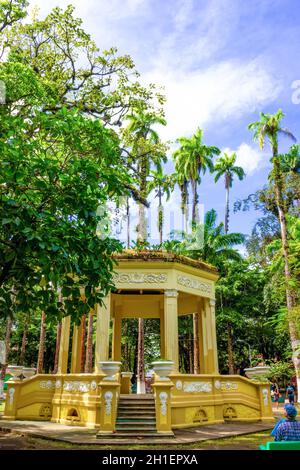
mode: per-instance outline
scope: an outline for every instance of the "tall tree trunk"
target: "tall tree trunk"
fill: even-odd
[[[54,368],[53,373],[56,374],[57,374],[58,370],[59,356],[60,347],[61,335],[62,327],[62,323],[60,320],[57,325],[56,344],[55,353],[54,364]]]
[[[126,200],[126,210],[127,228],[127,247],[129,250],[130,246],[130,210],[129,199],[129,195]]]
[[[278,150],[277,145],[273,145],[273,166],[274,172],[275,194],[278,211],[281,230],[282,247],[284,260],[284,268],[286,283],[286,297],[288,313],[290,313],[295,305],[295,299],[294,294],[290,286],[291,274],[289,264],[289,251],[286,221],[286,210],[283,195],[283,184],[282,177],[278,155]],[[295,369],[297,381],[297,387],[300,391],[300,360],[297,351],[299,349],[300,343],[297,333],[296,327],[293,321],[289,318],[289,330],[293,355],[293,361]],[[298,392],[298,402],[300,402],[300,397]]]
[[[198,202],[199,198],[198,196],[197,185],[197,181],[191,179],[193,197],[192,208],[192,223],[193,225],[199,223],[199,219]]]
[[[162,197],[161,190],[159,187],[158,196],[159,200],[158,213],[158,225],[160,241],[160,245],[162,245],[163,241],[163,214]]]
[[[189,367],[189,374],[192,374],[194,370],[193,361],[194,348],[193,345],[193,338],[192,334],[189,333],[188,336],[188,355],[189,363],[188,361]]]
[[[137,387],[137,393],[145,393],[145,384],[144,363],[144,320],[143,318],[139,318],[138,323],[138,351],[137,372],[137,378],[138,382]]]
[[[22,342],[20,355],[19,362],[20,365],[24,366],[25,358],[26,347],[28,328],[30,320],[30,316],[31,315],[27,314],[24,321],[24,325],[22,338]]]
[[[86,315],[84,314],[81,321],[82,325],[81,345],[80,356],[80,372],[83,373],[84,373],[85,365],[85,349],[86,331]]]
[[[10,350],[10,340],[12,328],[13,323],[11,318],[9,318],[8,317],[6,326],[5,343],[5,351],[4,364],[2,364],[1,372],[0,377],[0,397],[4,396],[3,395],[4,380],[5,380],[6,371],[8,363]]]
[[[44,359],[45,345],[46,325],[46,314],[43,310],[41,317],[40,335],[39,346],[38,356],[37,365],[37,373],[42,373],[43,371]]]
[[[229,233],[228,232],[229,226],[229,184],[228,177],[229,176],[225,175],[225,181],[226,197],[225,214],[225,234]]]
[[[227,343],[228,363],[228,370],[229,374],[234,374],[234,363],[233,344],[233,339],[232,328],[230,323],[228,323],[227,326]]]
[[[86,351],[85,372],[86,373],[92,373],[93,361],[93,313],[91,312],[89,313],[88,324],[87,338]]]
[[[193,317],[193,324],[194,342],[193,340],[194,346],[193,350],[194,354],[194,374],[198,374],[200,373],[199,366],[199,321],[198,314],[194,312]]]

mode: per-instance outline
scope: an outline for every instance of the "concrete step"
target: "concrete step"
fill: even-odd
[[[136,410],[139,411],[143,411],[141,410],[150,411],[155,411],[155,406],[149,405],[132,406],[124,405],[120,405],[119,403],[118,408],[121,411],[127,411],[125,410],[132,411]]]
[[[149,425],[156,426],[156,420],[154,419],[149,420],[141,419],[129,419],[131,420],[119,418],[115,421],[117,425],[121,424],[132,425],[136,424]]]
[[[116,432],[125,432],[133,434],[131,435],[139,436],[141,432],[142,433],[147,432],[155,433],[157,432],[156,427],[150,426],[149,427],[145,426],[144,427],[135,425],[136,426],[130,427],[126,427],[124,424],[123,426],[119,425],[117,426],[116,427]]]
[[[143,418],[150,419],[156,419],[156,415],[155,411],[146,411],[142,410],[141,412],[137,412],[137,410],[123,411],[118,410],[117,417],[119,417],[129,419],[137,418],[138,419],[145,419]]]
[[[119,404],[125,405],[125,404],[129,406],[137,406],[142,405],[140,406],[153,405],[153,406],[155,405],[155,401],[153,400],[140,400],[142,401],[136,400],[128,400],[122,399],[124,400],[119,400]]]
[[[161,441],[162,437],[163,439],[168,438],[174,438],[174,434],[170,434],[170,435],[163,434],[163,435],[156,432],[141,432],[137,435],[136,433],[126,432],[121,431],[123,432],[117,432],[113,434],[109,435],[109,437],[109,439],[129,439],[131,443],[133,439],[134,440],[137,439],[139,440],[145,438],[149,438],[154,439],[159,438]],[[108,437],[108,436],[105,436],[97,435],[98,440],[99,439],[107,439]]]

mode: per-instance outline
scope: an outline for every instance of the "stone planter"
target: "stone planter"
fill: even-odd
[[[270,366],[255,366],[257,367],[248,368],[244,369],[245,371],[246,376],[250,379],[252,379],[256,377],[262,377],[266,376],[269,372],[270,370]]]
[[[121,362],[115,361],[100,361],[98,363],[102,372],[107,376],[103,379],[112,381],[116,379],[115,378],[114,376],[119,372],[121,364]]]
[[[29,378],[36,374],[36,368],[30,368],[24,367],[22,371],[22,375],[26,378]]]
[[[155,361],[150,365],[152,365],[154,372],[158,377],[159,382],[160,381],[169,381],[168,375],[170,375],[173,370],[174,362],[172,361]]]
[[[10,379],[8,380],[20,380],[20,375],[22,374],[23,370],[23,366],[11,365],[9,365],[6,370],[6,372],[14,376]]]

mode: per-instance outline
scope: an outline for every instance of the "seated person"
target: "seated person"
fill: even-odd
[[[284,413],[286,418],[277,423],[271,434],[273,435],[276,441],[300,441],[300,421],[296,420],[297,411],[294,405],[288,404],[284,406]]]

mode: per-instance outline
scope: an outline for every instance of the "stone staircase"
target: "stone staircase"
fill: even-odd
[[[116,432],[110,435],[110,439],[124,439],[130,442],[137,439],[162,438],[161,434],[157,433],[156,426],[156,416],[154,395],[148,394],[133,394],[131,395],[120,395],[118,406],[116,424]],[[169,434],[171,438],[174,434]],[[164,437],[169,437],[169,435],[164,435]]]

